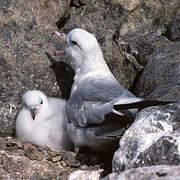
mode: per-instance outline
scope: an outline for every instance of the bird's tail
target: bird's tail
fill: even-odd
[[[174,101],[166,101],[156,100],[152,100],[142,99],[141,101],[135,102],[131,102],[122,104],[118,104],[114,105],[114,109],[117,111],[121,110],[134,109],[136,108],[141,109],[151,106],[165,105],[173,103],[177,103]]]

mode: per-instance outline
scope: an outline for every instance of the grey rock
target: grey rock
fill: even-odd
[[[140,36],[138,35],[146,34],[153,31],[164,30],[165,30],[166,25],[172,20],[172,18],[179,7],[179,3],[175,0],[169,1],[163,1],[159,0],[155,1],[151,0],[148,1],[144,0],[138,1],[140,0],[132,0],[128,1],[124,0],[119,0],[117,1],[113,1],[113,3],[119,3],[122,7],[124,9],[123,14],[123,16],[121,16],[120,21],[121,25],[119,29],[120,39],[119,38],[120,41],[134,39],[135,36]]]
[[[103,180],[142,180],[146,179],[151,180],[179,180],[180,178],[179,172],[180,170],[180,166],[175,166],[161,165],[156,165],[156,166],[137,168],[133,168],[129,170],[127,170],[119,174],[113,173],[104,178],[100,179]]]
[[[138,113],[135,121],[120,140],[119,145],[119,149],[115,153],[113,158],[112,165],[113,172],[118,172],[123,171],[127,169],[146,166],[157,165],[178,165],[180,162],[180,154],[179,149],[180,145],[179,118],[180,107],[177,103],[177,105],[171,105],[159,107],[153,107],[147,108]]]
[[[179,54],[180,50],[180,43],[178,42],[176,43],[171,43],[160,47],[150,55],[147,58],[147,64],[144,69],[142,74],[136,85],[135,90],[137,96],[146,97],[148,98],[170,100],[180,100],[180,73],[179,75],[180,69],[180,58]]]
[[[66,162],[68,166],[73,167],[80,167],[81,165],[80,160],[79,162],[76,158],[76,153],[70,152],[66,152],[68,153],[64,153],[62,156],[63,161],[65,161]]]
[[[171,22],[169,23],[165,32],[165,34],[171,41],[175,42],[180,41],[180,7],[177,7],[176,12],[175,10],[174,16]]]
[[[138,36],[133,38],[130,42],[126,44],[124,48],[126,52],[132,55],[137,59],[138,63],[142,65],[142,66],[146,66],[146,65],[148,61],[148,57],[156,51],[158,52],[158,49],[162,49],[167,45],[173,44],[173,42],[172,42],[166,38],[166,37],[161,34],[164,33],[160,30],[158,31],[152,32],[147,34]]]

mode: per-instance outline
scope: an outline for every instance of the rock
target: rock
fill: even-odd
[[[31,0],[27,1],[23,0],[21,1],[1,0],[0,5],[0,135],[14,135],[15,119],[16,115],[21,106],[21,95],[30,89],[39,89],[51,96],[59,96],[60,92],[56,82],[56,79],[52,70],[50,67],[51,64],[44,52],[51,52],[59,46],[59,39],[52,33],[57,30],[56,23],[61,19],[62,19],[69,14],[68,11],[70,5],[70,1],[63,0],[59,1],[47,0],[36,1]]]
[[[38,151],[38,149],[37,148],[29,147],[26,149],[25,150],[25,154],[29,159],[33,160],[42,161],[43,159],[42,153]]]
[[[72,152],[67,152],[62,155],[62,159],[66,162],[68,166],[73,167],[80,167],[81,165],[80,161],[76,159],[76,153]]]
[[[52,162],[56,162],[61,160],[61,156],[57,156],[52,158]]]
[[[60,162],[62,167],[67,167],[67,165],[65,161],[62,161]]]
[[[100,180],[142,180],[146,179],[159,180],[176,180],[180,179],[180,176],[179,172],[180,170],[180,166],[175,166],[161,165],[157,165],[155,166],[146,167],[138,168],[133,168],[129,170],[127,170],[119,174],[113,173],[102,179]]]
[[[157,50],[147,57],[147,64],[144,69],[135,87],[134,91],[135,91],[137,96],[149,98],[153,99],[172,100],[180,100],[180,65],[179,67],[180,61],[180,43],[178,42],[176,43],[171,43],[164,46],[160,46]]]
[[[150,33],[148,32],[156,31],[160,29],[164,30],[164,26],[170,22],[174,14],[174,12],[176,12],[179,7],[179,3],[178,2],[174,0],[166,2],[163,2],[160,0],[155,1],[151,0],[148,1],[144,0],[133,0],[129,1],[123,0],[120,0],[116,1],[111,1],[115,4],[119,3],[121,6],[123,10],[123,16],[120,17],[120,25],[118,30],[119,32],[121,41],[130,39],[140,35]],[[108,0],[106,0],[107,3]]]
[[[179,120],[180,114],[180,105],[171,105],[159,107],[150,107],[143,110],[137,114],[136,120],[126,132],[120,140],[119,145],[119,149],[115,153],[113,158],[112,165],[113,172],[119,172],[123,171],[127,169],[155,165],[178,165],[180,162],[180,153],[179,149],[180,145],[180,133],[179,129],[180,125]]]
[[[177,8],[174,14],[174,18],[173,16],[172,20],[168,25],[166,30],[164,34],[168,37],[171,41],[176,42],[180,41],[180,8]]]
[[[146,35],[141,35],[133,38],[133,40],[132,40],[125,45],[124,50],[128,53],[134,56],[140,65],[141,64],[142,66],[146,66],[146,65],[148,61],[148,57],[156,51],[158,52],[158,49],[163,49],[166,45],[170,45],[174,43],[172,42],[166,38],[166,37],[161,34],[164,33],[160,30],[158,31],[157,31],[145,34]]]
[[[100,172],[101,174],[102,170],[85,170],[87,171],[83,170],[78,170],[74,172],[69,175],[67,180],[99,180],[100,176]]]

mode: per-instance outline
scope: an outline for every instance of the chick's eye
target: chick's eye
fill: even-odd
[[[71,41],[71,42],[73,46],[78,44],[77,43],[76,41],[75,41]]]
[[[43,101],[41,101],[40,104],[43,104]]]

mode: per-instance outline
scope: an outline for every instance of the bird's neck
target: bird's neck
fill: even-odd
[[[94,72],[110,72],[110,71],[102,55],[100,54],[96,55],[94,55],[85,57],[85,58],[79,66],[77,66],[75,70],[75,74],[74,81],[80,81],[78,80],[87,75],[88,74]]]

